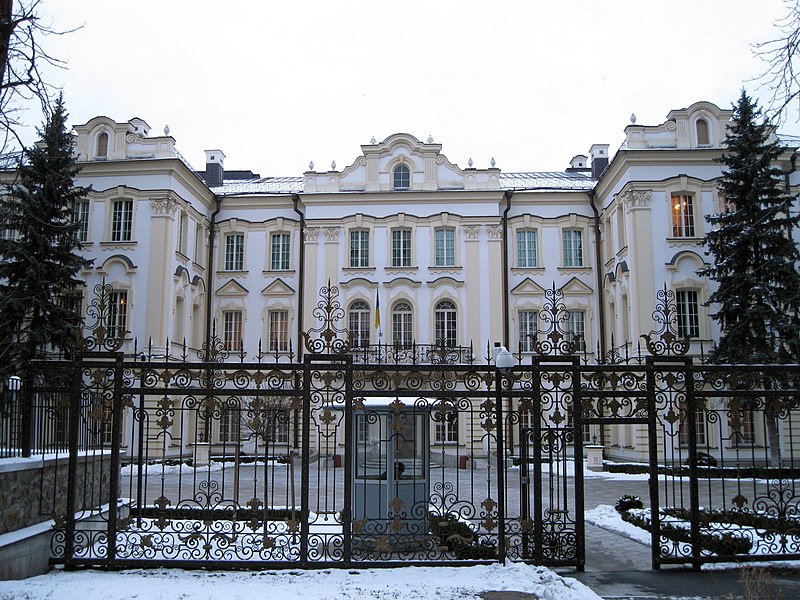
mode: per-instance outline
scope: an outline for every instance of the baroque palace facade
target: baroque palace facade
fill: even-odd
[[[150,136],[149,126],[141,118],[121,123],[100,116],[74,128],[82,170],[77,182],[94,190],[76,208],[84,254],[95,262],[83,275],[90,290],[103,280],[113,287],[111,326],[127,332],[124,351],[196,356],[210,330],[220,338],[232,360],[256,360],[259,354],[283,357],[302,355],[301,333],[318,324],[314,314],[322,287],[335,284],[355,346],[443,345],[471,348],[476,360],[482,361],[490,342],[500,341],[523,360],[533,352],[530,336],[538,327],[547,289],[563,290],[568,332],[580,336],[582,357],[591,360],[614,349],[636,355],[640,335],[657,328],[652,320],[658,290],[675,290],[679,334],[692,336],[692,353],[711,346],[719,331],[704,306],[713,284],[696,274],[707,259],[702,244],[706,215],[725,209],[715,185],[722,172],[718,159],[731,111],[700,101],[685,109],[671,111],[660,126],[627,125],[623,146],[611,157],[608,144],[593,144],[587,156],[575,155],[564,172],[504,172],[499,168],[462,168],[447,159],[440,144],[401,133],[362,146],[348,167],[321,171],[312,165],[299,177],[262,177],[247,171],[225,171],[223,151],[207,150],[205,171],[194,171],[177,151],[172,136]],[[796,147],[788,147],[780,162],[794,193],[800,179],[793,169]],[[458,432],[436,432],[454,443]],[[619,447],[633,446],[630,440],[616,440]]]

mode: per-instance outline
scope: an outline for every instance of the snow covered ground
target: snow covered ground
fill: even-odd
[[[298,597],[304,600],[385,599],[422,600],[477,600],[483,591],[511,591],[526,592],[544,600],[602,600],[590,589],[574,579],[562,577],[545,568],[517,564],[495,565],[463,567],[406,567],[391,569],[376,569],[303,571],[215,572],[171,570],[138,570],[118,572],[86,571],[72,572],[54,571],[46,575],[20,581],[0,581],[0,600],[67,600],[82,599],[125,600],[136,598],[190,600],[285,600]]]

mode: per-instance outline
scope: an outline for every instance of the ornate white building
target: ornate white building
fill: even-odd
[[[318,172],[313,164],[299,177],[262,177],[249,171],[225,171],[223,151],[208,150],[204,172],[194,171],[177,151],[172,136],[150,136],[149,126],[139,118],[122,124],[101,116],[75,128],[81,171],[78,184],[92,186],[92,193],[76,207],[85,257],[94,259],[94,267],[82,273],[90,290],[103,280],[113,287],[111,326],[126,333],[125,351],[194,358],[212,334],[218,336],[233,361],[295,360],[302,356],[302,333],[319,324],[314,314],[321,287],[334,284],[357,352],[368,362],[394,359],[393,348],[459,347],[459,360],[483,360],[491,342],[501,341],[524,362],[533,352],[532,336],[541,325],[546,289],[562,290],[569,334],[578,336],[582,358],[588,361],[613,353],[637,355],[641,335],[657,328],[652,318],[659,289],[675,291],[679,334],[692,336],[692,353],[709,348],[720,332],[704,306],[713,284],[696,274],[704,264],[705,215],[726,209],[716,187],[722,168],[717,161],[732,112],[702,101],[684,109],[671,111],[660,126],[627,125],[624,144],[611,157],[608,144],[593,144],[587,155],[575,155],[564,172],[505,173],[493,165],[486,169],[454,165],[442,152],[442,145],[402,133],[362,146],[348,166]],[[621,458],[643,459],[647,444],[635,442],[647,428],[628,425],[609,431],[605,443]],[[435,442],[464,443],[470,433],[443,422],[432,434]],[[796,147],[788,145],[779,163],[794,194],[800,178],[794,170]]]

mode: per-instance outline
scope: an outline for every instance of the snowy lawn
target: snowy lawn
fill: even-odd
[[[124,600],[136,598],[190,600],[284,600],[290,598],[301,598],[305,600],[382,599],[425,600],[477,600],[483,591],[511,591],[526,592],[544,600],[602,600],[594,592],[574,579],[564,578],[545,568],[518,564],[465,567],[406,567],[390,569],[377,569],[300,571],[220,572],[169,570],[137,570],[117,572],[87,571],[70,572],[58,571],[21,581],[0,581],[0,600],[73,600],[77,598],[101,598],[105,600]]]

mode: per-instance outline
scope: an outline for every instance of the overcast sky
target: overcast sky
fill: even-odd
[[[407,132],[424,141],[430,133],[450,160],[465,168],[470,156],[481,169],[494,157],[502,171],[564,170],[573,154],[586,154],[592,143],[609,143],[615,152],[633,111],[639,124],[660,124],[670,110],[706,99],[728,109],[743,87],[765,99],[751,80],[763,70],[763,63],[752,55],[751,44],[777,35],[772,23],[787,12],[782,0],[528,0],[524,1],[424,0],[385,1],[199,0],[44,0],[40,9],[61,30],[83,25],[79,31],[48,41],[52,52],[67,61],[68,69],[48,76],[64,88],[71,123],[79,125],[100,114],[122,121],[141,116],[158,135],[167,123],[181,153],[198,169],[204,169],[204,149],[223,149],[228,169],[250,169],[264,176],[300,176],[312,159],[321,172],[335,159],[338,170],[351,163],[374,135],[379,141],[395,132]],[[800,133],[795,109],[784,132]]]

